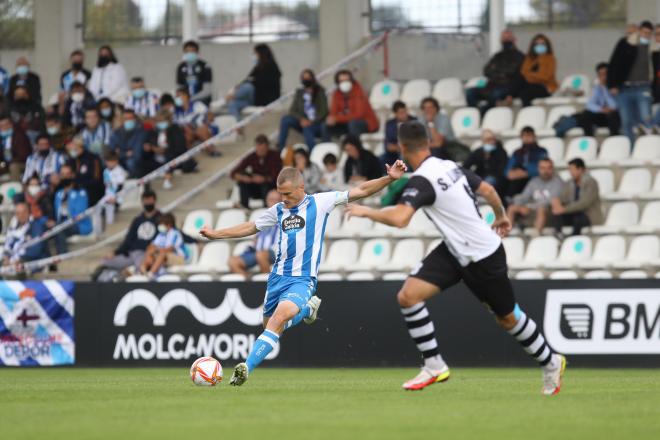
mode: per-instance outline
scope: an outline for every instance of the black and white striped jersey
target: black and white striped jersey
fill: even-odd
[[[421,208],[441,233],[447,248],[463,267],[492,255],[501,244],[501,239],[482,218],[479,211],[475,192],[481,183],[481,178],[472,172],[459,166],[455,162],[430,156],[414,172],[403,192],[399,203],[407,204],[417,210]]]

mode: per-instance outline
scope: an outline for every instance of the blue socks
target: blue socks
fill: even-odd
[[[287,330],[294,326],[298,325],[303,319],[309,317],[311,314],[311,308],[306,303],[300,310],[298,314],[285,324],[284,329],[285,330]]]
[[[246,360],[248,371],[250,372],[259,365],[276,346],[279,342],[279,335],[267,329],[266,329],[256,340]]]

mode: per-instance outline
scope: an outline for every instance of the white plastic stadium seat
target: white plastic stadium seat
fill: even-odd
[[[581,158],[589,165],[591,160],[596,159],[598,143],[594,137],[583,136],[581,137],[573,138],[568,145],[565,156],[565,161],[567,162],[575,158]]]
[[[243,240],[238,242],[234,245],[234,246],[232,250],[232,255],[234,256],[238,256],[242,254],[246,251],[254,244],[254,240]]]
[[[441,106],[449,106],[456,107],[465,106],[466,104],[463,86],[459,78],[442,78],[433,86],[432,96],[439,101]]]
[[[562,105],[558,106],[552,107],[548,113],[546,122],[544,127],[536,131],[537,136],[555,136],[555,131],[553,127],[554,123],[558,121],[562,116],[568,116],[573,115],[576,111],[575,107],[571,105]]]
[[[455,110],[451,117],[451,125],[455,136],[460,137],[470,133],[479,128],[481,117],[478,109],[473,107],[464,107]]]
[[[231,115],[222,115],[214,117],[214,122],[218,127],[221,132],[231,128],[238,123],[235,117]],[[225,144],[232,143],[236,142],[237,138],[237,132],[233,131],[232,133],[220,139],[219,143]]]
[[[344,280],[342,275],[338,273],[331,272],[329,273],[321,273],[317,276],[318,281],[340,281]]]
[[[555,95],[545,98],[539,99],[538,101],[550,106],[570,103],[584,101],[589,95],[591,88],[591,81],[587,75],[579,74],[570,74],[563,79]],[[572,93],[579,92],[579,97],[576,93],[576,96],[561,96],[563,93],[564,95]]]
[[[651,187],[651,172],[645,168],[633,168],[625,171],[618,188],[616,192],[603,194],[603,198],[607,200],[629,200],[635,198],[638,194],[650,191]]]
[[[257,282],[267,282],[268,279],[270,275],[270,273],[257,273],[253,275],[252,275],[250,279],[250,281]]]
[[[660,201],[655,201],[649,203],[645,206],[638,224],[626,227],[625,230],[628,233],[638,234],[655,232],[660,231]]]
[[[562,243],[558,258],[555,260],[549,260],[542,265],[546,268],[555,269],[571,268],[576,266],[579,261],[590,259],[592,244],[590,238],[582,235],[567,237]]]
[[[432,241],[428,244],[428,245],[425,251],[425,256],[426,256],[432,252],[434,250],[441,244],[443,240],[441,239],[437,239]]]
[[[358,257],[358,245],[356,241],[351,239],[344,239],[335,241],[331,244],[326,258],[324,264],[321,264],[319,270],[321,271],[332,272],[351,267],[356,261]]]
[[[7,182],[0,184],[0,193],[3,197],[2,204],[8,206],[13,205],[13,199],[15,195],[20,193],[23,191],[22,186],[20,182],[15,182]]]
[[[225,228],[232,226],[237,225],[246,221],[246,216],[245,212],[241,209],[228,209],[220,212],[217,220],[215,226],[216,229]]]
[[[548,157],[554,162],[555,166],[561,166],[563,162],[564,152],[564,139],[557,137],[546,137],[538,140],[538,145],[546,149],[548,153]]]
[[[350,266],[350,271],[367,271],[376,269],[381,265],[389,261],[391,253],[391,246],[389,240],[385,239],[370,239],[363,244],[358,261]]]
[[[593,226],[590,229],[593,234],[605,234],[620,233],[627,227],[634,225],[638,223],[639,211],[637,204],[633,202],[618,202],[611,206],[604,224]]]
[[[483,76],[476,76],[478,77],[473,77],[468,80],[465,84],[464,88],[466,89],[473,88],[482,88],[487,86],[488,82],[488,81],[487,77]]]
[[[180,282],[182,278],[178,275],[174,274],[164,274],[160,276],[159,276],[156,281],[159,282]]]
[[[642,199],[651,200],[656,199],[660,199],[660,170],[655,175],[653,188],[649,191],[638,195]]]
[[[582,269],[594,269],[610,267],[612,264],[625,258],[626,243],[624,237],[620,235],[607,235],[598,239],[594,248],[591,258],[578,261],[577,266]]]
[[[406,239],[396,242],[392,255],[389,261],[379,265],[376,269],[383,271],[406,270],[410,269],[420,261],[421,261],[424,255],[424,245],[421,239]]]
[[[538,270],[524,270],[519,272],[515,275],[515,279],[518,280],[539,280],[544,279],[544,273]]]
[[[185,266],[184,272],[190,273],[221,272],[227,272],[228,270],[227,262],[230,255],[230,247],[228,243],[223,241],[208,242],[202,250],[198,262],[195,264]]]
[[[578,275],[575,271],[569,270],[561,270],[557,271],[551,272],[548,278],[554,280],[558,280],[579,279]]]
[[[231,273],[229,274],[222,275],[219,277],[219,281],[224,282],[243,282],[247,281],[245,276],[243,274]]]
[[[660,165],[660,135],[644,135],[637,138],[630,158],[621,161],[621,164],[625,166],[638,166],[646,164]]]
[[[345,217],[340,229],[333,235],[341,238],[356,237],[361,236],[362,232],[373,228],[373,221],[367,218],[357,217],[353,217],[346,219]]]
[[[617,269],[636,269],[655,263],[660,257],[660,238],[656,235],[641,235],[633,238],[625,258],[613,263],[613,267]]]
[[[336,233],[340,230],[342,221],[343,213],[343,209],[337,208],[332,210],[328,217],[326,224],[326,237],[332,238],[336,237]]]
[[[411,219],[407,227],[399,229],[398,227],[391,231],[393,237],[418,237],[422,236],[431,237],[438,237],[440,236],[439,232],[435,226],[422,210],[417,210]]]
[[[482,130],[489,129],[498,134],[502,133],[505,130],[510,129],[513,123],[513,113],[510,107],[493,107],[487,111],[481,123],[481,127],[475,129],[470,132],[470,135],[476,137],[480,136]]]
[[[628,270],[620,273],[619,276],[620,279],[645,279],[649,278],[647,273],[645,271],[641,270]]]
[[[408,275],[407,273],[401,272],[391,272],[383,274],[382,279],[385,281],[403,281],[407,279]]]
[[[545,126],[546,116],[546,111],[544,107],[538,106],[531,106],[522,108],[518,111],[513,128],[508,129],[503,132],[503,136],[518,136],[523,127],[530,126],[536,131],[541,129]]]
[[[186,217],[181,231],[194,238],[201,238],[199,235],[199,230],[204,226],[213,227],[213,215],[211,211],[206,209],[196,210],[190,211]]]
[[[151,281],[150,278],[145,275],[139,274],[134,274],[136,275],[131,275],[126,278],[124,282],[147,282]]]
[[[504,142],[503,147],[509,156],[510,156],[517,150],[522,147],[522,141],[518,138],[514,138],[508,140]]]
[[[613,277],[612,273],[610,271],[604,270],[595,270],[587,272],[584,276],[584,279],[612,279]]]
[[[324,142],[316,145],[312,150],[310,154],[310,161],[314,163],[322,169],[324,170],[323,159],[327,154],[331,153],[335,155],[338,161],[341,155],[341,151],[340,147],[336,144],[332,142]]]
[[[603,197],[610,194],[614,191],[614,172],[610,169],[593,169],[588,172],[597,182],[599,187],[599,194]]]
[[[399,98],[400,92],[400,86],[398,82],[389,79],[385,79],[376,83],[372,86],[369,99],[370,103],[375,110],[389,110],[394,102]]]
[[[619,163],[630,157],[631,145],[629,138],[621,135],[607,137],[602,143],[597,159],[591,161],[591,166],[607,166]]]
[[[431,83],[426,79],[413,79],[405,83],[401,92],[400,99],[410,108],[419,108],[422,100],[423,99],[431,95]]]
[[[518,237],[505,237],[502,241],[505,251],[508,265],[515,264],[519,262],[523,259],[524,251],[524,242],[522,238]]]
[[[513,269],[528,269],[540,267],[546,262],[556,260],[559,244],[558,240],[555,237],[549,236],[534,237],[529,243],[524,258],[520,261],[509,266]]]
[[[188,277],[187,280],[189,282],[210,282],[214,281],[214,279],[213,275],[206,273],[201,273],[197,274],[194,274]]]
[[[375,275],[371,272],[364,271],[360,271],[358,272],[354,272],[347,275],[346,280],[349,281],[371,281],[375,280]]]

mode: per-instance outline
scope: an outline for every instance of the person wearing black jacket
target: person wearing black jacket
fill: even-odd
[[[244,81],[236,87],[234,93],[227,96],[228,105],[228,109],[231,114],[235,116],[238,121],[241,117],[241,111],[246,107],[251,105],[258,106],[266,106],[280,97],[281,89],[280,82],[281,72],[269,46],[265,44],[259,44],[254,47],[253,61],[255,65]]]
[[[39,76],[31,71],[29,61],[24,57],[19,57],[16,62],[16,74],[10,78],[8,95],[10,98],[14,96],[14,92],[16,88],[22,86],[26,88],[30,97],[36,101],[40,106],[42,102],[41,89],[41,85]]]
[[[490,129],[482,130],[482,144],[478,149],[474,150],[463,164],[463,167],[472,171],[495,188],[499,195],[502,197],[506,194],[506,188],[507,180],[505,172],[508,161],[508,156],[501,143]]]
[[[186,87],[189,91],[191,102],[200,101],[208,106],[211,102],[212,90],[212,69],[205,61],[199,58],[199,53],[200,49],[197,42],[191,40],[185,42],[183,46],[183,61],[177,66],[176,73],[176,83],[178,87]]]
[[[652,52],[653,72],[654,72],[653,77],[654,78],[652,86],[653,92],[654,103],[660,103],[660,51]],[[657,110],[653,122],[656,133],[660,133],[660,110]],[[660,45],[660,24],[656,24],[654,34],[656,44]]]
[[[653,64],[653,58],[660,48],[653,38],[653,25],[649,21],[645,21],[640,24],[638,31],[619,40],[610,58],[607,80],[607,85],[617,102],[623,132],[633,143],[635,139],[634,128],[638,127],[645,133],[650,133],[651,127],[651,111],[652,99],[651,92]]]
[[[348,184],[356,184],[363,181],[379,178],[383,175],[383,169],[379,160],[374,154],[364,148],[358,136],[348,135],[344,139],[342,146],[348,157],[344,167],[344,181]]]
[[[498,101],[505,100],[509,103],[513,97],[513,85],[519,81],[520,69],[525,55],[515,46],[516,38],[512,31],[507,29],[501,33],[502,50],[494,54],[493,56],[484,67],[484,75],[487,79],[487,82],[466,90],[466,99],[469,107],[478,107],[483,115],[487,110],[496,105]]]
[[[37,136],[45,130],[45,111],[41,105],[29,95],[29,90],[24,86],[17,86],[14,90],[10,114],[11,118],[15,125],[24,131],[28,136],[32,142],[35,142]]]
[[[67,151],[70,159],[67,163],[75,173],[75,183],[86,191],[88,198],[89,207],[94,205],[104,196],[105,188],[103,181],[103,167],[99,156],[86,150],[80,137],[76,137],[67,144]]]

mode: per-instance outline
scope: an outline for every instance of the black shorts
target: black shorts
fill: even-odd
[[[503,317],[514,311],[515,299],[513,289],[508,276],[508,270],[505,251],[502,245],[491,255],[479,261],[471,263],[466,266],[461,266],[457,260],[450,252],[444,242],[436,248],[422,261],[421,266],[417,271],[413,271],[410,276],[426,281],[437,286],[442,290],[449,288],[462,280],[470,290],[481,302],[486,304],[497,316]]]

